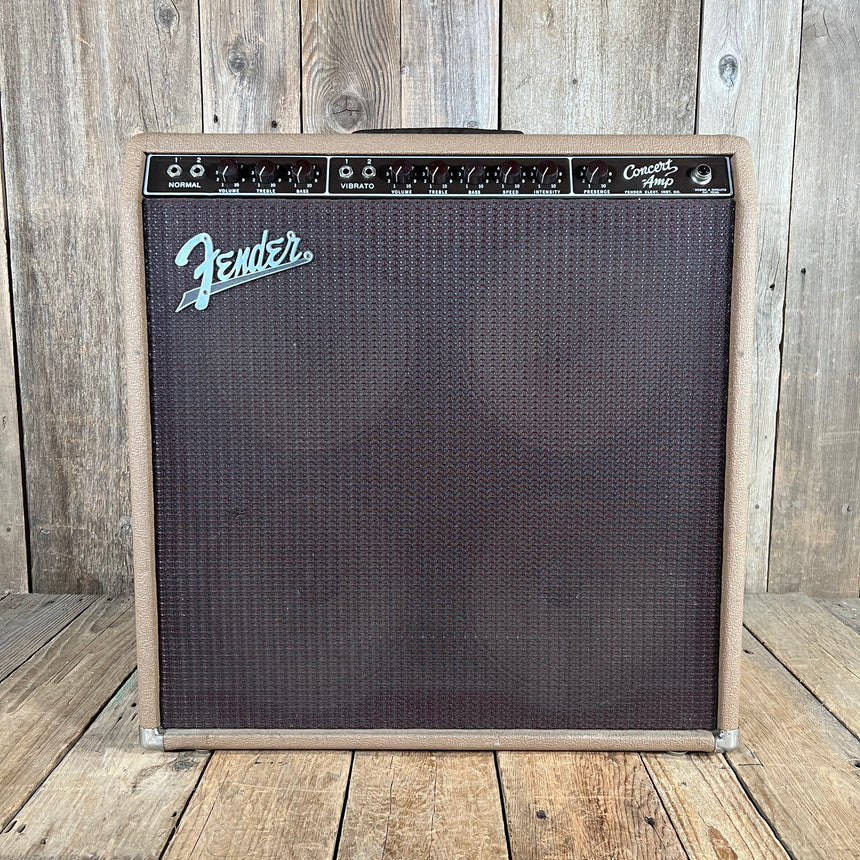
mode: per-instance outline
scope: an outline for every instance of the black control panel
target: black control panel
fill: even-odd
[[[222,194],[247,196],[270,195],[321,194],[326,192],[328,161],[327,157],[283,156],[279,155],[263,156],[228,155],[224,156],[192,155],[149,155],[143,193],[153,195],[209,196]]]
[[[615,156],[594,158],[576,158],[572,160],[573,190],[574,195],[645,196],[708,195],[729,196],[733,193],[732,189],[729,157],[720,156],[666,156],[646,157]]]
[[[453,156],[393,156],[177,155],[155,154],[148,156],[143,194],[150,196],[174,196],[259,195],[292,196],[296,195],[364,197],[418,196],[422,197],[587,196],[729,196],[733,195],[730,160],[727,156]]]

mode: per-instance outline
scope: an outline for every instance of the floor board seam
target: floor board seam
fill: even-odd
[[[790,675],[803,689],[807,691],[824,710],[854,739],[860,740],[860,731],[856,732],[851,728],[824,702],[819,697],[802,678],[799,677],[772,649],[763,638],[758,635],[745,624],[744,627],[753,637]]]
[[[346,813],[350,790],[356,754],[354,750],[351,753],[350,763],[345,786],[340,817],[338,824],[337,831],[333,848],[332,860],[336,860],[339,851]]]
[[[94,600],[87,603],[82,601],[80,610],[73,615],[53,633],[49,637],[49,638],[19,663],[0,677],[0,683],[2,683],[30,660],[38,654],[54,640],[59,635],[63,632],[88,609],[94,605],[96,601]]]
[[[99,706],[86,724],[69,744],[67,748],[51,766],[43,777],[18,806],[15,812],[4,821],[0,821],[0,833],[4,833],[9,829],[10,823],[15,821],[27,805],[40,790],[81,740],[86,733],[107,706],[135,673],[135,668],[121,681],[106,700]]]
[[[655,794],[666,818],[676,835],[676,837],[683,853],[687,860],[695,860],[690,854],[672,817],[663,799],[663,797],[655,780],[654,775],[648,765],[645,755],[640,752],[639,754],[640,761],[653,788]],[[684,755],[690,755],[688,752]]]
[[[494,751],[493,756],[502,817],[503,828],[508,856],[509,860],[513,860],[513,856],[505,802],[503,785],[501,775],[498,755],[498,751]]]
[[[789,846],[781,836],[773,823],[756,800],[753,794],[745,782],[739,771],[739,766],[734,765],[728,756],[723,756],[725,761],[734,774],[742,790],[764,823],[772,834],[774,838],[792,860],[803,860],[790,850]]]
[[[200,788],[201,783],[211,764],[214,753],[209,751],[205,763],[200,769],[199,775],[194,785],[188,794],[182,807],[178,812],[172,827],[158,855],[157,860],[162,860],[170,848],[171,844],[176,836],[177,832],[187,810]],[[163,753],[154,752],[153,755],[163,755]]]

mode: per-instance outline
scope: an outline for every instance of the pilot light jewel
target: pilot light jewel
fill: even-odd
[[[204,256],[202,261],[194,270],[194,278],[200,280],[199,286],[184,293],[175,311],[178,312],[193,304],[197,310],[204,310],[208,305],[211,296],[241,284],[309,263],[313,260],[313,252],[299,250],[300,238],[292,231],[288,231],[285,236],[269,239],[269,230],[264,230],[260,241],[254,245],[231,251],[224,251],[215,247],[211,235],[203,232],[192,237],[184,244],[175,257],[175,264],[180,267],[187,265],[191,253],[198,245],[202,245]]]

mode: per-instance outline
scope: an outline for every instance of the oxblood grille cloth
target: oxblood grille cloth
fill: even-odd
[[[729,314],[734,206],[731,199],[143,199],[154,465],[162,726],[166,728],[435,728],[714,729],[716,715]],[[173,260],[187,238],[206,231],[223,250],[254,245],[266,229],[272,238],[293,230],[315,257],[311,263],[213,295],[207,310],[174,310],[192,277]]]

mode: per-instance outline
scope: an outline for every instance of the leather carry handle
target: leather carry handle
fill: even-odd
[[[429,128],[402,128],[380,129],[360,129],[351,133],[355,134],[467,134],[523,134],[523,132],[518,130],[506,130],[452,127],[433,127]]]

